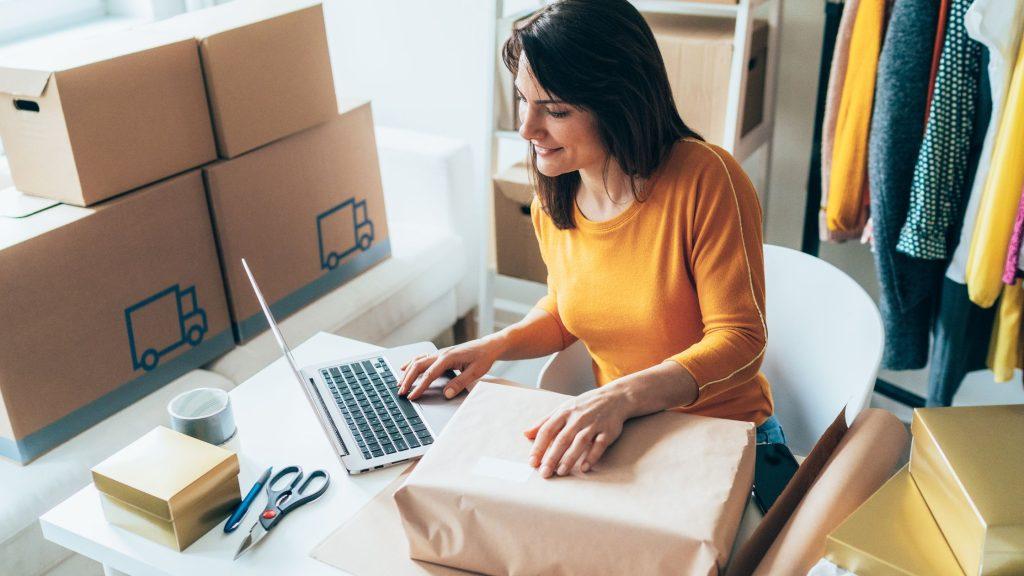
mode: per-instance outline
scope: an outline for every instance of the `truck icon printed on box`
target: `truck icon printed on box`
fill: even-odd
[[[321,269],[334,270],[342,260],[357,249],[364,251],[369,249],[374,239],[374,227],[367,215],[366,200],[356,202],[353,197],[317,216],[317,228]]]
[[[194,285],[183,290],[177,284],[156,293],[124,310],[132,360],[133,370],[141,368],[148,372],[157,367],[161,357],[186,343],[193,347],[199,345],[208,329],[206,312],[197,305],[196,290]]]

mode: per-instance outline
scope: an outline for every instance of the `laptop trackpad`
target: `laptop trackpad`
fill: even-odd
[[[454,374],[449,374],[436,380],[414,403],[420,406],[429,425],[436,435],[440,435],[444,428],[464,399],[468,395],[464,392],[453,399],[448,400],[443,397],[443,388]]]

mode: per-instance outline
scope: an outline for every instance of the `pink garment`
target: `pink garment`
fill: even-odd
[[[834,48],[828,81],[822,129],[821,150],[821,199],[819,215],[819,236],[821,241],[840,241],[856,237],[860,234],[847,238],[830,234],[824,216],[828,198],[835,131],[838,116],[839,106],[845,80],[849,59],[850,42],[860,0],[847,0],[841,17]]]
[[[1009,243],[1003,277],[1003,283],[1013,285],[1017,277],[1024,277],[1024,271],[1021,270],[1022,246],[1022,236],[1024,236],[1024,188],[1022,190],[1013,230]]]

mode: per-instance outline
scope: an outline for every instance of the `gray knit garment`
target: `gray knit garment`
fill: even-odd
[[[932,54],[937,26],[939,2],[932,0],[897,0],[892,12],[879,60],[873,115],[870,129],[868,166],[876,266],[880,284],[880,306],[886,333],[882,367],[896,370],[921,368],[927,364],[931,321],[945,266],[944,261],[917,259],[895,251],[900,232],[907,216],[915,165],[924,134],[924,118],[927,101]]]

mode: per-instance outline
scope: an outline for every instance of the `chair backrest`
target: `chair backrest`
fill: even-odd
[[[870,296],[848,275],[823,260],[788,248],[766,245],[764,249],[765,259],[768,336],[768,346],[761,369],[772,385],[776,415],[783,427],[792,451],[805,455],[842,408],[848,406],[848,422],[869,402],[884,346],[884,330],[879,312]],[[576,395],[594,386],[592,363],[583,343],[578,341],[551,358],[540,372],[538,388]]]

